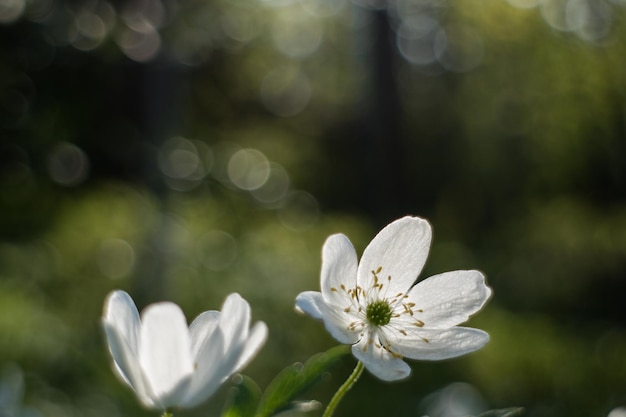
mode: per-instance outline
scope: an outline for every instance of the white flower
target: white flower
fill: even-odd
[[[163,410],[180,407],[192,407],[202,402],[212,395],[228,377],[242,368],[261,348],[267,337],[267,328],[264,322],[258,322],[250,329],[250,305],[237,293],[227,296],[221,311],[208,311],[199,315],[188,328],[184,314],[176,304],[165,302],[153,304],[144,309],[141,318],[133,301],[126,292],[117,290],[109,294],[104,304],[103,324],[116,372],[136,393],[143,405],[149,408]]]
[[[449,272],[433,276],[413,285],[424,265],[429,251],[432,233],[427,220],[415,217],[404,217],[389,224],[368,244],[359,263],[354,247],[345,235],[339,234],[332,235],[325,242],[322,253],[321,292],[308,291],[299,294],[296,300],[296,309],[323,321],[327,330],[341,343],[351,344],[353,354],[372,373],[381,379],[391,381],[408,377],[411,368],[401,359],[438,360],[455,357],[480,349],[489,341],[489,335],[481,330],[457,326],[482,308],[491,295],[491,290],[486,285],[483,273],[473,270]]]
[[[608,417],[626,417],[626,407],[619,407],[615,408],[609,412]]]

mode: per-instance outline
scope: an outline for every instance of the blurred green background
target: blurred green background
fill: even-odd
[[[129,291],[140,308],[165,298],[181,305],[190,321],[201,311],[219,308],[226,294],[237,290],[252,304],[253,319],[266,321],[271,331],[267,346],[245,371],[264,387],[280,369],[336,344],[319,323],[292,310],[298,292],[319,289],[320,249],[327,235],[343,231],[361,252],[380,227],[407,213],[428,218],[434,228],[434,242],[424,276],[455,269],[482,269],[487,275],[495,297],[469,325],[487,330],[493,338],[485,349],[460,359],[431,363],[410,361],[414,374],[408,381],[387,385],[366,374],[340,406],[337,415],[453,417],[497,407],[524,406],[531,417],[605,416],[615,407],[626,405],[626,106],[626,0],[605,0],[0,0],[0,364],[6,371],[0,386],[1,399],[9,397],[19,372],[24,373],[23,416],[151,416],[112,374],[99,320],[105,295],[116,287]],[[326,402],[355,365],[348,356],[308,397]],[[217,416],[229,392],[227,387],[203,406],[176,416]]]

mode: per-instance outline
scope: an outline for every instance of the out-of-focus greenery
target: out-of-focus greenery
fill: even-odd
[[[19,366],[25,372],[25,404],[46,416],[149,416],[112,374],[99,323],[103,299],[111,289],[127,289],[140,307],[166,298],[181,305],[190,321],[203,310],[219,308],[226,294],[237,290],[252,304],[253,319],[266,321],[271,331],[267,346],[245,372],[264,387],[283,367],[336,345],[320,324],[293,312],[294,297],[301,291],[318,289],[321,245],[330,233],[348,234],[360,253],[380,228],[405,213],[427,217],[434,226],[434,243],[423,277],[448,270],[477,268],[486,272],[495,298],[469,325],[487,330],[493,338],[486,348],[469,356],[439,363],[411,362],[414,372],[408,381],[386,385],[366,373],[340,406],[340,415],[397,416],[446,415],[436,403],[478,414],[486,409],[523,406],[530,417],[607,415],[612,408],[626,405],[626,317],[622,309],[626,282],[626,47],[625,6],[622,0],[470,0],[450,2],[431,0],[374,1],[264,0],[160,2],[42,1],[0,0],[0,365]],[[326,402],[355,365],[348,356],[306,397]],[[230,391],[227,386],[208,404],[180,416],[218,415]]]

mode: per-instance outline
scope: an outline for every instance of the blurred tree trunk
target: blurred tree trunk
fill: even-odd
[[[184,113],[187,100],[187,74],[183,67],[178,63],[162,58],[145,64],[134,64],[129,69],[129,78],[133,84],[128,100],[132,117],[138,128],[142,141],[141,160],[138,168],[141,182],[158,201],[160,216],[159,222],[148,238],[147,251],[140,255],[139,266],[133,288],[138,297],[138,303],[144,304],[166,299],[166,276],[167,266],[171,257],[176,256],[175,249],[171,244],[172,222],[168,215],[167,188],[158,164],[158,152],[165,141],[181,132],[183,128]]]
[[[363,174],[366,202],[375,220],[386,224],[390,219],[406,214],[407,204],[406,196],[412,191],[407,189],[405,160],[406,144],[401,122],[402,111],[397,82],[397,63],[398,57],[393,42],[394,34],[390,25],[386,9],[367,10],[370,34],[368,53],[365,61],[367,77],[367,100],[363,110],[363,129],[360,133],[365,147]]]

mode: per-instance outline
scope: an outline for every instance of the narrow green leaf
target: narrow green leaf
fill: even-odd
[[[518,407],[511,407],[505,409],[491,410],[481,414],[476,417],[515,417],[520,416],[525,412],[524,408]]]
[[[340,345],[322,353],[317,354],[308,359],[305,364],[297,363],[286,368],[282,371],[270,382],[261,399],[256,417],[268,417],[279,411],[286,409],[295,397],[316,383],[331,366],[342,356],[349,352],[349,346],[345,345]]]
[[[254,417],[257,406],[261,396],[261,391],[255,381],[248,377],[243,375],[240,375],[236,377],[235,385],[231,399],[222,413],[222,417]]]

